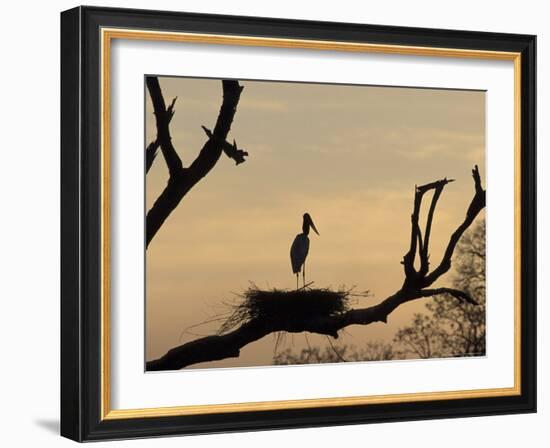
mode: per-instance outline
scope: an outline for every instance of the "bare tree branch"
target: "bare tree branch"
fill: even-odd
[[[146,149],[146,174],[149,171],[157,155],[160,145],[160,141],[158,137],[148,145]],[[175,97],[166,111],[168,118],[168,122],[169,124],[174,114],[174,107],[177,97]],[[163,99],[161,103],[160,100],[157,104],[158,107],[162,107]],[[154,93],[158,95],[158,91]],[[160,91],[160,86],[158,87],[159,91]],[[156,89],[156,87],[153,88]]]
[[[476,164],[472,171],[472,175],[474,182],[475,193],[467,211],[465,218],[461,225],[452,234],[443,257],[438,267],[425,277],[424,287],[430,286],[439,278],[451,268],[451,259],[457,244],[461,237],[472,223],[479,213],[486,206],[486,193],[481,184],[481,180],[478,166]]]
[[[427,273],[429,269],[429,242],[433,217],[438,199],[445,186],[455,180],[447,178],[420,186],[415,186],[415,191],[413,211],[411,218],[411,237],[409,251],[405,255],[402,263],[404,267],[406,277],[405,282],[416,281],[418,277],[424,277]],[[425,237],[423,242],[419,221],[421,205],[424,194],[434,189],[434,193],[429,211],[425,231]],[[417,273],[414,264],[417,252],[420,260],[420,268]]]
[[[156,139],[153,141],[147,146],[146,151],[146,156],[145,160],[146,168],[146,174],[148,173],[157,155],[158,151],[158,149],[160,146],[158,139]]]
[[[420,270],[424,276],[429,270],[429,255],[428,250],[429,246],[429,242],[431,234],[431,228],[435,211],[436,205],[446,183],[442,183],[435,187],[435,189],[427,218],[425,234],[425,238],[424,245],[420,252],[421,268]],[[454,180],[450,180],[447,182],[451,182]]]
[[[282,331],[292,333],[309,332],[338,338],[338,332],[349,325],[368,325],[374,322],[387,322],[388,316],[402,304],[422,298],[439,295],[448,295],[466,303],[477,304],[471,296],[463,291],[446,287],[431,289],[426,289],[449,269],[456,244],[462,235],[485,205],[485,192],[481,186],[479,171],[476,165],[473,171],[475,193],[464,221],[453,233],[442,260],[439,265],[432,273],[428,273],[428,269],[422,266],[418,272],[413,266],[417,251],[421,252],[419,257],[428,257],[429,235],[437,202],[443,188],[453,180],[444,179],[415,188],[414,206],[411,222],[411,238],[409,250],[403,260],[406,279],[399,290],[376,305],[361,309],[352,309],[335,315],[325,316],[313,316],[308,318],[290,319],[286,316],[270,316],[269,321],[259,318],[248,321],[236,329],[225,334],[204,337],[173,348],[160,358],[147,363],[147,370],[177,370],[196,363],[225,359],[239,356],[241,348],[269,334]],[[430,190],[434,191],[426,226],[426,238],[417,247],[417,242],[422,241],[418,220],[423,195]]]
[[[171,177],[175,175],[182,170],[183,166],[180,158],[172,144],[169,128],[169,124],[174,113],[173,108],[176,100],[175,98],[167,110],[158,79],[157,77],[146,77],[146,83],[152,102],[156,121],[157,133],[157,140],[164,157]]]
[[[235,161],[236,165],[245,162],[245,157],[248,156],[248,152],[238,148],[235,139],[232,144],[228,142],[224,142],[222,148],[227,156]],[[208,138],[212,138],[213,136],[212,132],[205,126],[201,126]]]
[[[401,290],[378,304],[364,309],[353,309],[339,315],[314,318],[297,322],[286,319],[272,319],[268,321],[257,319],[246,323],[235,330],[225,334],[209,336],[192,341],[172,349],[159,359],[147,363],[147,370],[177,370],[196,363],[219,360],[239,356],[241,348],[270,334],[282,331],[293,333],[308,332],[331,336],[337,340],[339,330],[351,325],[366,325],[376,322],[386,322],[389,315],[401,304],[422,298],[448,293],[461,300],[466,300],[470,303],[476,303],[465,293],[449,288],[439,288],[431,290],[423,290],[406,292]]]
[[[473,305],[478,305],[478,302],[473,299],[467,292],[452,288],[442,287],[443,288],[429,289],[425,289],[421,290],[421,292],[423,297],[430,297],[439,295],[448,294],[458,299],[463,302],[466,302]]]
[[[166,107],[157,77],[148,77],[146,81],[153,105],[156,120],[157,132],[157,141],[150,144],[147,151],[156,151],[152,145],[159,145],[169,171],[169,179],[165,188],[159,196],[147,214],[146,233],[146,241],[147,247],[167,218],[178,205],[183,197],[204,177],[208,174],[216,164],[225,148],[229,144],[226,140],[232,124],[243,87],[236,81],[222,80],[223,98],[222,103],[214,129],[196,158],[188,168],[183,167],[181,160],[172,144],[169,127],[170,122],[174,114],[175,97],[170,105]],[[237,164],[242,163],[248,153],[237,149],[235,143],[232,155]],[[156,156],[151,155],[150,168]],[[146,158],[146,164],[150,160]]]

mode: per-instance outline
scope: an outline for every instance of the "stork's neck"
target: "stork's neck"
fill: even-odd
[[[308,222],[304,220],[302,228],[303,232],[303,234],[307,236],[309,234],[310,226]]]

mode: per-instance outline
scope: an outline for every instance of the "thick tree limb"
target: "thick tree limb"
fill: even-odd
[[[418,299],[446,293],[470,303],[477,303],[464,292],[448,288],[439,288],[430,290],[408,291],[399,291],[378,304],[364,309],[354,309],[335,316],[319,317],[298,322],[292,322],[287,319],[263,321],[258,319],[244,324],[235,330],[226,334],[209,336],[192,341],[170,350],[163,357],[147,363],[147,370],[177,370],[196,363],[219,360],[239,356],[241,348],[270,334],[282,331],[293,333],[309,332],[338,338],[338,331],[351,325],[366,325],[376,322],[387,322],[387,318],[396,308],[404,303]]]
[[[429,289],[427,288],[450,269],[451,261],[457,242],[479,213],[485,206],[485,192],[482,187],[477,165],[472,172],[475,186],[475,193],[464,220],[453,233],[442,260],[436,269],[430,273],[428,264],[429,236],[437,202],[445,186],[453,180],[444,179],[415,188],[414,206],[411,222],[411,239],[409,249],[403,260],[405,275],[405,281],[399,290],[376,305],[361,309],[353,309],[339,314],[298,320],[285,317],[271,316],[269,320],[256,319],[247,322],[236,329],[225,334],[204,337],[173,348],[160,358],[147,363],[147,370],[174,370],[198,363],[225,359],[239,356],[241,348],[269,334],[281,331],[293,333],[308,332],[331,336],[337,339],[339,330],[351,325],[368,325],[374,322],[387,322],[388,316],[402,304],[422,298],[439,295],[447,295],[468,303],[477,304],[467,292],[445,287]],[[426,225],[424,242],[418,221],[423,195],[430,190],[434,190]],[[415,270],[414,261],[418,251],[421,262],[420,270]]]
[[[159,145],[169,171],[169,178],[168,183],[147,214],[146,231],[146,241],[147,247],[167,218],[178,205],[183,197],[204,177],[208,174],[215,165],[228,144],[226,140],[232,124],[243,87],[236,81],[222,80],[223,100],[214,129],[196,158],[188,168],[183,167],[181,160],[172,144],[169,127],[174,112],[175,98],[167,109],[166,107],[157,77],[148,77],[146,82],[152,101],[156,120],[157,132],[157,139],[155,144]],[[235,158],[237,164],[242,162],[247,153],[237,149],[235,144]],[[151,154],[151,166],[155,158]],[[243,160],[237,161],[236,157],[240,157]]]

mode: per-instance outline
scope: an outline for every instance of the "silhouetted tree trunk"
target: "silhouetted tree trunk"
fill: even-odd
[[[196,363],[217,360],[239,356],[241,348],[271,333],[282,331],[297,333],[306,331],[337,338],[340,330],[351,325],[366,325],[376,322],[387,322],[388,316],[402,304],[421,298],[445,294],[449,297],[472,304],[476,304],[475,300],[465,291],[448,287],[430,288],[442,275],[449,271],[455,247],[463,234],[485,206],[485,191],[482,186],[478,166],[471,170],[474,182],[474,194],[463,221],[451,235],[444,254],[439,264],[431,272],[429,260],[429,243],[432,223],[438,200],[445,186],[454,180],[444,179],[415,188],[413,211],[411,217],[411,234],[409,248],[402,261],[404,267],[405,279],[400,289],[376,305],[361,309],[352,309],[339,314],[323,317],[318,316],[296,320],[278,319],[274,316],[267,321],[258,319],[247,322],[240,327],[225,334],[204,337],[173,348],[160,358],[147,363],[147,370],[177,370]],[[419,222],[420,209],[424,195],[433,189],[433,193],[423,237]],[[419,268],[414,267],[417,256],[419,260]]]
[[[223,100],[213,131],[203,127],[208,139],[195,159],[189,167],[184,167],[181,160],[172,143],[169,126],[171,120],[174,114],[175,98],[167,108],[157,77],[146,77],[146,83],[153,105],[157,130],[157,138],[146,147],[146,172],[150,169],[160,148],[169,172],[169,179],[166,186],[147,214],[146,225],[146,241],[147,247],[172,211],[176,208],[182,199],[201,179],[207,175],[216,164],[223,152],[235,161],[237,165],[245,161],[246,152],[237,148],[236,142],[230,143],[226,141],[233,120],[243,87],[236,81],[222,80]]]

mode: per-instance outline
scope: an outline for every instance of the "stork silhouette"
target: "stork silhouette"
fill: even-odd
[[[309,213],[304,213],[303,217],[302,232],[295,237],[290,250],[290,255],[292,270],[295,275],[296,273],[297,289],[298,289],[300,269],[302,271],[304,288],[305,286],[305,263],[309,250],[309,239],[308,234],[311,227],[318,236],[319,234]]]

